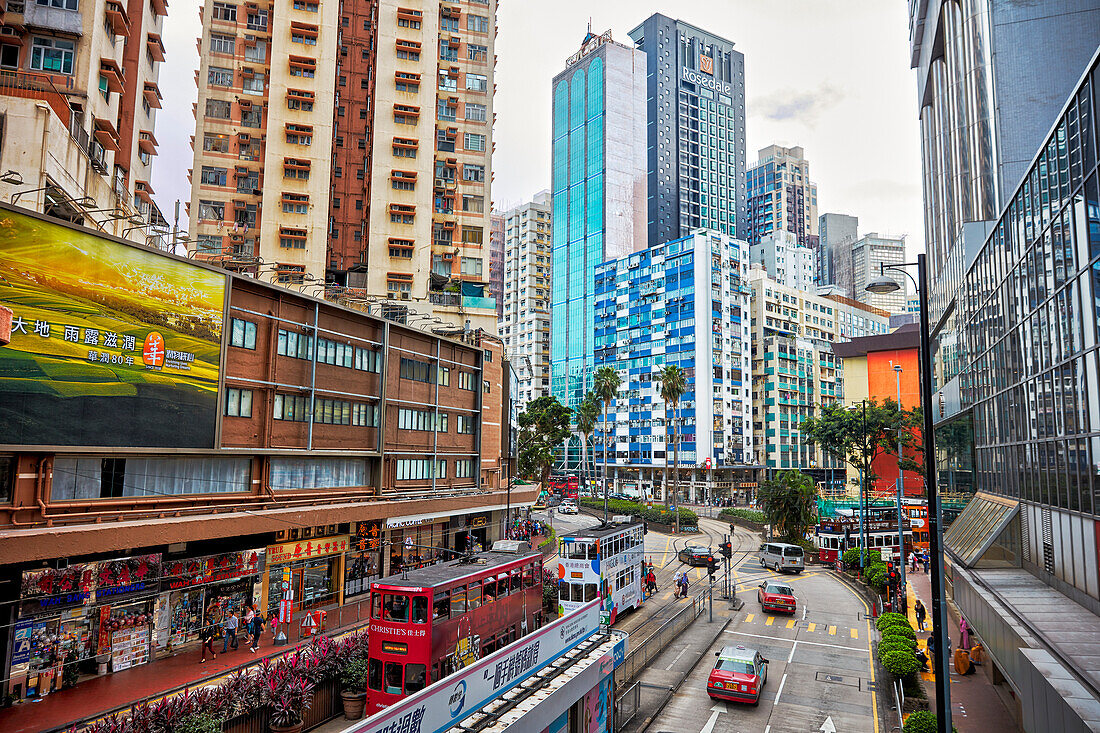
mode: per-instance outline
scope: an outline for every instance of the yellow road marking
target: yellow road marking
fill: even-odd
[[[698,579],[702,579],[702,569],[698,567],[695,571],[696,578]]]
[[[828,628],[828,634],[831,635],[836,635],[837,627],[835,626],[830,625]]]
[[[816,623],[812,622],[811,621],[808,625],[808,631],[812,632],[815,631],[816,627]]]
[[[850,633],[851,638],[856,639],[858,639],[858,632],[856,628],[851,628]]]
[[[790,629],[794,627],[795,625],[795,620],[793,619],[789,619],[786,624],[786,628]]]
[[[773,625],[774,621],[775,621],[775,617],[769,615],[767,618],[766,625],[769,626]]]
[[[747,615],[745,621],[751,623],[755,615],[755,614],[751,613]]]

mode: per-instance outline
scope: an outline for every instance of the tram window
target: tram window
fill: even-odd
[[[437,620],[449,618],[450,612],[450,592],[444,591],[435,596],[433,607],[433,619]]]
[[[596,590],[597,586],[593,583],[589,583],[584,585],[584,601],[593,601],[596,597]]]
[[[477,582],[473,582],[469,584],[467,594],[467,610],[471,611],[480,607],[481,603],[481,583]]]
[[[412,604],[411,619],[413,623],[427,623],[427,611],[428,601],[427,597],[421,596],[414,596],[412,599]]]
[[[378,659],[372,658],[368,660],[368,685],[372,690],[381,691],[382,687],[382,662]]]
[[[570,554],[570,559],[584,559],[593,557],[594,545],[589,543],[574,543],[572,552]]]
[[[515,570],[510,573],[510,590],[514,593],[520,591],[522,587],[522,578],[520,570]]]
[[[467,610],[466,601],[466,589],[464,585],[453,588],[451,592],[451,612],[452,616],[456,616],[464,614]]]
[[[570,585],[567,581],[561,580],[559,582],[559,599],[565,601],[570,600]]]
[[[503,596],[509,593],[508,577],[508,573],[502,573],[497,576],[497,596]]]
[[[597,559],[597,543],[591,543],[586,546],[587,548],[587,559]],[[581,559],[584,559],[584,556],[582,555]]]
[[[497,585],[495,579],[490,578],[484,581],[483,588],[483,603],[486,604],[490,603],[496,599],[497,595]]]
[[[535,576],[533,570],[531,566],[527,566],[527,567],[523,569],[523,582],[524,586],[529,588],[534,587],[535,583]]]
[[[440,667],[439,663],[433,663],[431,671],[431,681],[434,682],[438,681],[440,678]]]
[[[423,664],[411,663],[406,665],[405,676],[405,693],[410,694],[418,691],[424,688],[426,683],[426,666]]]
[[[571,584],[571,596],[570,600],[573,602],[583,602],[584,587],[583,584],[577,583],[575,584]]]
[[[383,616],[384,620],[394,622],[408,622],[409,607],[408,596],[397,594],[386,594],[383,603]]]
[[[388,694],[402,694],[402,664],[398,662],[385,662],[384,671],[384,686],[383,691]]]
[[[376,619],[382,618],[381,617],[382,594],[377,592],[372,594],[372,617]]]

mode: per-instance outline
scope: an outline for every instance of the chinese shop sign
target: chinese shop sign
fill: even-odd
[[[9,417],[0,423],[0,443],[25,445],[120,446],[214,448],[226,276],[146,249],[125,245],[87,230],[70,228],[0,207],[0,304],[13,310],[11,343],[0,348],[0,369],[8,383],[0,393],[0,411]]]
[[[237,552],[233,552],[203,557],[168,561],[164,563],[162,585],[167,589],[173,590],[205,584],[249,577],[261,571],[263,567],[265,550],[259,549]]]
[[[21,581],[21,615],[38,615],[89,604],[120,600],[128,596],[157,588],[161,558],[158,553],[90,563],[75,564],[59,569],[49,568],[24,572]]]
[[[349,535],[343,535],[334,537],[326,537],[309,540],[304,540],[269,546],[266,550],[267,563],[271,565],[321,557],[346,552],[349,548]]]

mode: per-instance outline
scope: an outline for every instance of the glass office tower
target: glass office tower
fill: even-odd
[[[648,120],[646,138],[648,149],[648,238],[653,246],[682,237],[699,228],[713,229],[734,237],[746,234],[744,55],[734,50],[732,42],[684,22],[655,13],[629,33],[638,48],[646,53]]]
[[[612,40],[608,31],[599,37],[589,33],[578,52],[568,60],[566,69],[554,78],[552,88],[552,256],[551,391],[563,403],[574,407],[591,387],[594,369],[594,341],[595,267],[604,261],[621,257],[646,246],[645,54]]]

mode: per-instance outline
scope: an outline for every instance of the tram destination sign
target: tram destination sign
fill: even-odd
[[[481,659],[459,672],[449,676],[358,724],[344,731],[348,733],[439,733],[455,726],[490,702],[562,656],[599,630],[599,612],[601,600],[597,599],[568,615],[551,622],[537,631]]]

